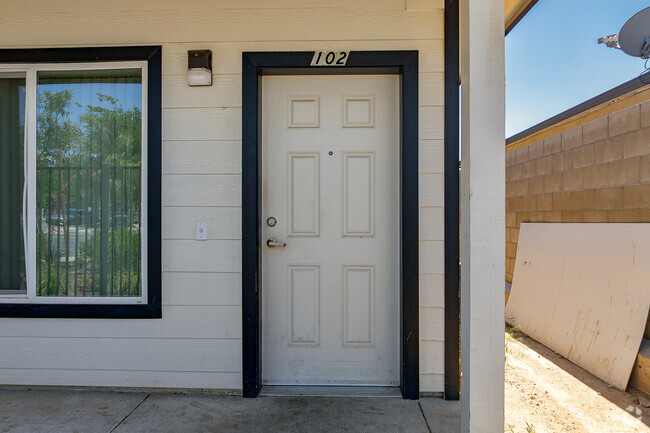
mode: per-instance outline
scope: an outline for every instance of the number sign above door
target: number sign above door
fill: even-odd
[[[350,51],[315,51],[311,64],[311,66],[345,66],[347,62],[349,55]]]

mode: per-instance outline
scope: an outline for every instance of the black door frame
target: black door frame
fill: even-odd
[[[445,197],[444,201],[445,277],[445,324],[444,345],[445,349],[444,360],[444,398],[448,400],[459,400],[460,396],[460,235],[460,157],[459,153],[460,137],[460,73],[459,0],[446,0],[444,14],[445,28],[444,53],[444,160]]]
[[[261,389],[262,306],[260,231],[261,219],[261,189],[262,75],[334,75],[395,74],[400,76],[401,122],[400,165],[400,326],[400,388],[404,399],[419,399],[419,248],[418,225],[418,51],[352,51],[345,66],[319,67],[310,66],[314,52],[243,52],[242,135],[242,247],[243,391],[244,397],[256,397]]]

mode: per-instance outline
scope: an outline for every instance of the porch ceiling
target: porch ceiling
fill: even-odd
[[[539,0],[504,0],[505,8],[505,21],[506,33],[516,25],[516,24],[528,11]]]

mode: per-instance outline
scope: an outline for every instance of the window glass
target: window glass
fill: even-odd
[[[116,70],[58,71],[39,71],[37,77],[36,183],[36,295],[66,297],[139,297],[142,293],[141,271],[142,163],[142,76],[140,68]]]
[[[23,232],[24,151],[25,97],[25,81],[24,74],[0,74],[0,232],[0,294],[26,290],[25,256]]]

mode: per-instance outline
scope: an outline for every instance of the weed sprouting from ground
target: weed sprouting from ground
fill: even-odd
[[[509,357],[518,357],[518,355],[521,355],[517,347],[516,342],[523,342],[523,337],[520,332],[518,326],[513,327],[509,327],[506,329],[505,346],[505,351],[504,360],[507,367]]]
[[[507,433],[518,433],[515,429],[515,425],[511,424],[507,424],[505,429],[504,432]],[[526,433],[536,433],[534,427],[534,425],[527,422],[526,423]]]

